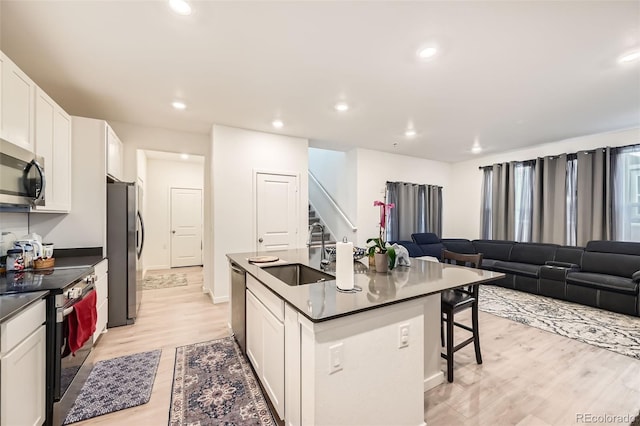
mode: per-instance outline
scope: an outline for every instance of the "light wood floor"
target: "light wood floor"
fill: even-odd
[[[579,424],[578,414],[631,416],[640,410],[640,361],[488,314],[480,312],[483,365],[476,364],[472,345],[455,354],[455,382],[441,385],[425,394],[425,418],[428,426],[473,425],[560,425]],[[134,325],[111,329],[99,339],[94,350],[95,361],[159,348],[163,350],[150,402],[144,405],[88,420],[77,425],[167,425],[176,346],[228,336],[228,303],[213,305],[209,297],[202,293],[202,268],[181,268],[171,272],[186,272],[189,284],[185,287],[144,291],[138,320]],[[149,273],[165,273],[169,271],[153,271]],[[456,337],[465,337],[460,331]]]
[[[154,274],[182,272],[187,274],[188,286],[143,291],[142,302],[135,325],[112,328],[100,337],[94,348],[93,359],[97,361],[140,352],[163,349],[150,401],[146,404],[77,423],[74,425],[167,425],[168,419],[176,347],[227,336],[231,333],[228,328],[229,303],[213,304],[210,297],[202,292],[203,275],[201,266],[168,270],[148,271],[148,275]]]

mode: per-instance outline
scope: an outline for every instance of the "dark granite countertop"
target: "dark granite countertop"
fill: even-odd
[[[41,291],[35,292],[0,296],[0,323],[6,321],[33,303],[45,297],[49,293],[46,291]]]
[[[89,248],[61,249],[54,249],[55,264],[54,267],[59,268],[91,267],[104,260],[102,247],[91,247]]]
[[[101,255],[99,256],[83,256],[61,257],[56,258],[54,268],[69,268],[86,267],[90,267],[94,266],[104,259]]]
[[[377,273],[366,265],[367,257],[362,261],[354,261],[355,283],[363,291],[352,293],[345,293],[337,290],[335,280],[297,286],[289,286],[261,268],[271,265],[290,263],[301,263],[320,270],[320,248],[304,248],[291,250],[266,252],[254,252],[227,254],[228,259],[246,271],[313,322],[319,322],[438,293],[444,290],[476,283],[486,283],[505,277],[500,273],[411,258],[411,267],[397,267],[387,273]],[[247,258],[261,255],[276,255],[282,260],[269,264],[251,264]],[[331,263],[325,272],[334,276]]]

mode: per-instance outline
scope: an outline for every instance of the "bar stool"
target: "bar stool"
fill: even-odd
[[[442,313],[441,322],[441,343],[445,347],[444,326],[446,322],[446,353],[441,353],[442,357],[447,360],[447,380],[453,383],[453,357],[455,352],[473,342],[474,344],[476,360],[478,364],[482,364],[482,359],[480,349],[478,318],[478,295],[479,285],[477,284],[457,289],[451,290],[447,290],[441,293],[441,309]],[[442,249],[441,262],[476,268],[480,268],[482,261],[483,254],[461,254]],[[454,315],[469,308],[472,308],[472,327],[454,321]],[[464,329],[471,332],[472,336],[459,344],[454,346],[454,326]]]

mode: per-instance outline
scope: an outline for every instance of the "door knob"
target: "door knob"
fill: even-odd
[[[261,243],[263,242],[263,238],[261,238],[263,237],[259,238],[258,242]]]
[[[174,234],[177,232],[174,230],[172,230],[172,233]]]

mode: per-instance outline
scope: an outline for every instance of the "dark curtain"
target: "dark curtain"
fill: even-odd
[[[562,245],[566,244],[567,238],[567,154],[556,156],[549,156],[537,159],[533,193],[533,228],[532,241],[537,242],[553,243]]]
[[[611,148],[600,148],[593,151],[580,151],[577,155],[577,204],[576,227],[576,244],[583,247],[589,240],[607,240],[613,238],[612,227],[611,203],[612,199],[612,184],[610,164]]]
[[[515,192],[513,182],[512,164],[508,163],[502,163],[492,165],[492,199],[491,213],[492,215],[491,224],[492,234],[490,238],[504,240],[513,239],[515,235],[515,208],[514,204]]]
[[[390,210],[387,222],[386,237],[388,241],[411,240],[411,234],[419,232],[432,232],[440,236],[442,232],[442,188],[434,185],[420,185],[402,182],[387,182],[386,189],[386,203],[395,203],[395,207]]]

